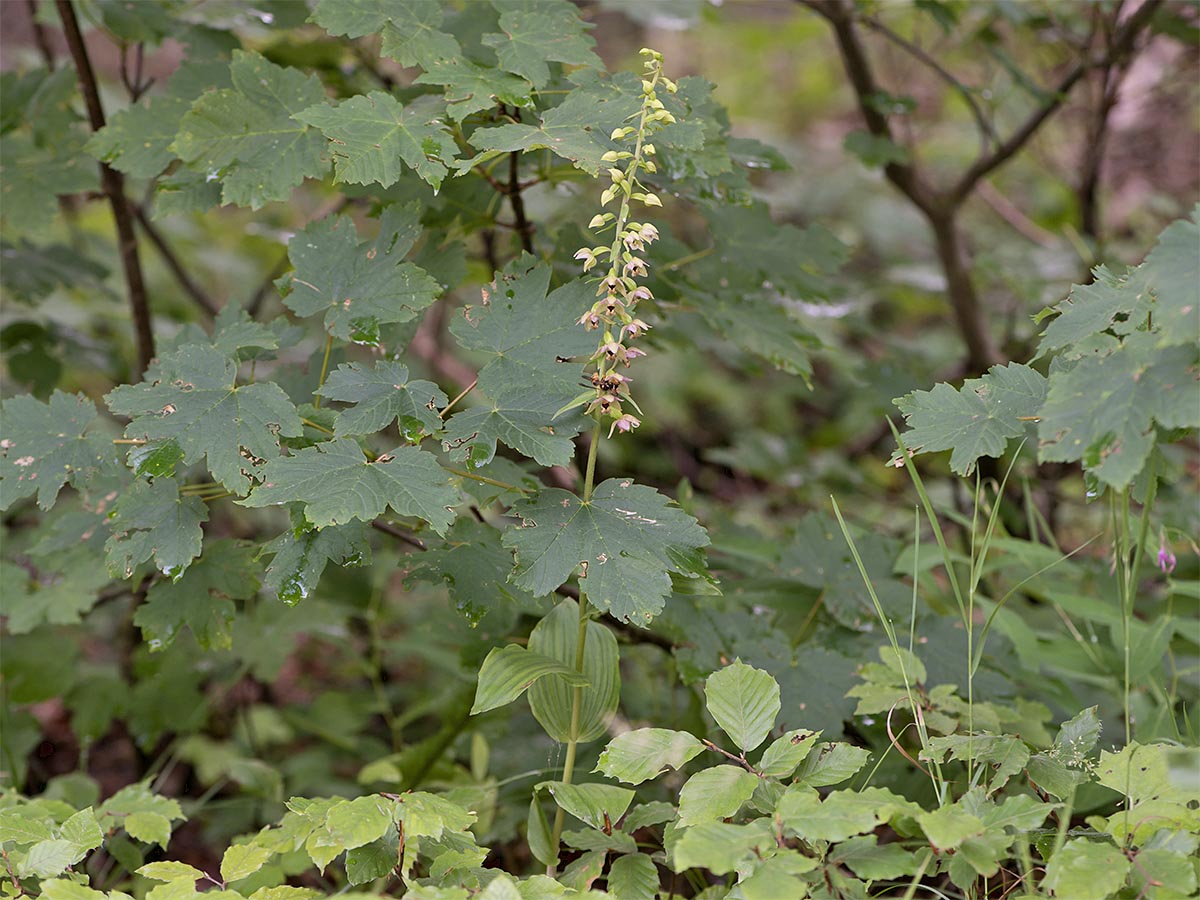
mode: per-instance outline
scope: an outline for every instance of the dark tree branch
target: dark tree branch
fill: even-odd
[[[154,341],[147,293],[140,262],[133,215],[125,193],[123,175],[104,163],[100,163],[102,186],[111,206],[118,240],[118,246],[128,288],[131,313],[133,319],[138,351],[139,371],[144,371],[155,355]],[[105,120],[97,83],[71,0],[55,0],[70,53],[75,64],[92,131],[97,131],[105,126]]]
[[[964,84],[924,50],[886,26],[875,17],[866,17],[863,22],[869,27],[903,49],[935,73],[953,89],[967,104],[980,132],[983,153],[987,151],[991,143],[998,143],[998,137],[977,101],[971,88]]]
[[[385,520],[376,518],[371,523],[372,527],[379,531],[399,540],[419,550],[423,551],[428,549],[426,544],[418,538],[390,523]]]
[[[46,66],[47,70],[52,72],[56,70],[55,57],[45,27],[37,20],[37,0],[26,0],[26,5],[29,15],[34,42]]]
[[[131,204],[137,221],[160,254],[168,268],[183,289],[202,311],[210,317],[214,317],[219,313],[219,308],[215,301],[204,292],[186,270],[163,235],[147,216],[143,207],[136,204]]]
[[[889,120],[871,101],[880,91],[854,25],[854,6],[839,0],[799,0],[806,6],[824,18],[833,28],[839,51],[855,94],[859,109],[870,134],[897,143]],[[934,215],[938,200],[913,163],[891,162],[884,167],[885,177],[928,216]]]
[[[513,212],[515,229],[519,235],[523,249],[531,255],[534,251],[532,236],[533,230],[532,224],[527,220],[519,173],[519,152],[515,151],[510,154],[510,167],[508,188],[506,192]]]
[[[951,205],[958,206],[965,200],[979,180],[1006,162],[1026,144],[1047,120],[1062,104],[1070,91],[1095,64],[1085,58],[1079,62],[1061,79],[1051,95],[1051,99],[1036,110],[1020,125],[1012,135],[991,152],[976,160],[946,194]],[[1161,0],[1147,0],[1126,21],[1115,35],[1100,66],[1108,66],[1124,58],[1132,48],[1137,38],[1148,24],[1161,4]]]

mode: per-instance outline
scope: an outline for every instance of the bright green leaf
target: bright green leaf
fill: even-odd
[[[479,714],[512,702],[539,679],[548,675],[554,675],[572,685],[582,685],[587,683],[587,679],[560,661],[531,651],[518,645],[510,645],[491,650],[480,669],[478,686],[471,714]]]
[[[716,672],[708,678],[705,687],[706,707],[718,725],[743,752],[753,750],[766,739],[780,710],[780,691],[778,683],[766,672],[736,660],[732,664]]]
[[[704,750],[704,745],[689,733],[658,728],[643,728],[620,734],[610,742],[600,756],[595,771],[627,783],[635,785],[656,777],[669,768],[677,769]]]
[[[561,782],[541,782],[536,788],[547,790],[560,808],[597,830],[611,830],[625,813],[634,797],[634,791],[614,786],[596,783],[586,784],[568,784]]]
[[[678,824],[686,826],[715,821],[733,816],[743,804],[750,799],[759,783],[759,779],[755,774],[735,765],[719,765],[701,771],[690,777],[680,791]]]
[[[1119,890],[1124,883],[1131,865],[1129,859],[1115,846],[1082,838],[1075,838],[1066,842],[1049,861],[1043,886],[1053,892],[1054,896],[1072,900],[1104,900]]]

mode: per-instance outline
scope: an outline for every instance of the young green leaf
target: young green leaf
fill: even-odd
[[[807,756],[821,736],[821,732],[810,732],[802,729],[789,731],[771,743],[764,752],[757,766],[758,770],[768,777],[782,779],[788,777]]]
[[[689,778],[680,791],[678,825],[686,826],[715,821],[733,816],[743,804],[750,799],[759,783],[759,778],[755,774],[735,765],[719,765],[701,771]]]
[[[624,782],[635,785],[656,777],[668,768],[677,769],[704,750],[704,745],[689,733],[658,728],[643,728],[621,734],[610,742],[600,756],[595,771]]]
[[[548,791],[560,808],[593,828],[600,830],[611,830],[625,813],[634,797],[634,791],[600,783],[570,784],[558,781],[540,782],[536,789]]]
[[[540,679],[548,675],[553,675],[571,685],[587,685],[587,678],[558,660],[514,644],[491,650],[480,668],[477,691],[471,714],[476,715],[511,703]]]
[[[780,710],[780,688],[774,678],[766,672],[738,661],[712,674],[705,684],[706,707],[718,725],[743,752],[753,750],[766,739]]]
[[[613,633],[603,623],[588,621],[582,673],[587,680],[574,733],[572,729],[574,694],[573,686],[561,679],[541,680],[530,688],[530,706],[535,717],[552,739],[565,742],[573,738],[584,742],[594,740],[605,734],[618,708],[620,688],[619,650]],[[564,599],[534,627],[529,639],[530,650],[559,661],[574,670],[578,643],[579,616],[575,600]]]

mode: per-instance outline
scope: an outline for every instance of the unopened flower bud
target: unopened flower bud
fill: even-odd
[[[643,225],[640,230],[640,235],[645,242],[650,243],[658,239],[659,237],[659,233],[657,229],[653,224],[648,223]]]

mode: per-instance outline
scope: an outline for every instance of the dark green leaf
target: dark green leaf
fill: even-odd
[[[592,49],[596,42],[585,33],[590,26],[581,19],[576,8],[564,0],[542,0],[525,8],[497,6],[502,12],[498,23],[504,34],[484,35],[484,44],[496,50],[501,67],[525,78],[537,88],[545,87],[551,76],[547,62],[551,61],[603,69],[603,64]]]
[[[0,509],[7,509],[20,498],[36,495],[39,507],[47,510],[53,505],[62,486],[69,481],[75,483],[97,469],[106,455],[105,440],[91,432],[97,417],[95,405],[82,394],[72,395],[56,391],[45,404],[28,395],[6,399],[0,407],[3,435],[0,441]]]
[[[447,397],[434,383],[422,380],[408,381],[408,368],[395,362],[380,360],[367,370],[357,363],[341,365],[330,374],[318,393],[327,399],[354,404],[353,408],[341,411],[334,424],[337,436],[372,434],[384,430],[394,421],[400,421],[402,436],[413,441],[419,439],[419,429],[413,429],[404,420],[414,420],[429,433],[441,426],[441,419],[437,410],[447,404]]]
[[[518,554],[513,582],[538,597],[554,590],[582,567],[583,588],[592,604],[621,620],[647,622],[660,611],[671,589],[670,572],[692,577],[704,568],[699,550],[708,544],[708,537],[696,521],[651,488],[635,484],[630,480],[611,479],[598,486],[587,504],[565,490],[547,489],[514,504],[512,510],[522,523],[505,531],[504,543]]]
[[[115,577],[131,577],[134,567],[153,558],[156,566],[168,577],[178,579],[196,557],[200,555],[203,538],[202,524],[208,520],[208,511],[204,502],[194,497],[181,496],[176,481],[169,479],[157,479],[153,483],[138,481],[117,500],[111,519],[112,535],[106,544],[108,570]]]
[[[264,482],[240,503],[247,506],[260,507],[298,501],[304,503],[305,518],[318,528],[358,520],[369,522],[389,508],[399,515],[421,517],[443,535],[455,516],[450,508],[458,503],[458,494],[449,484],[444,471],[432,454],[411,446],[397,447],[372,462],[365,457],[360,447],[351,439],[341,438],[297,451],[293,456],[270,460],[261,473]]]
[[[191,464],[205,457],[214,478],[237,495],[246,493],[264,460],[279,454],[279,436],[300,436],[303,427],[289,398],[277,384],[266,382],[238,385],[236,363],[211,345],[189,344],[161,358],[152,382],[119,386],[105,397],[112,413],[132,417],[125,436],[153,441],[174,441],[183,453],[183,462]]]

